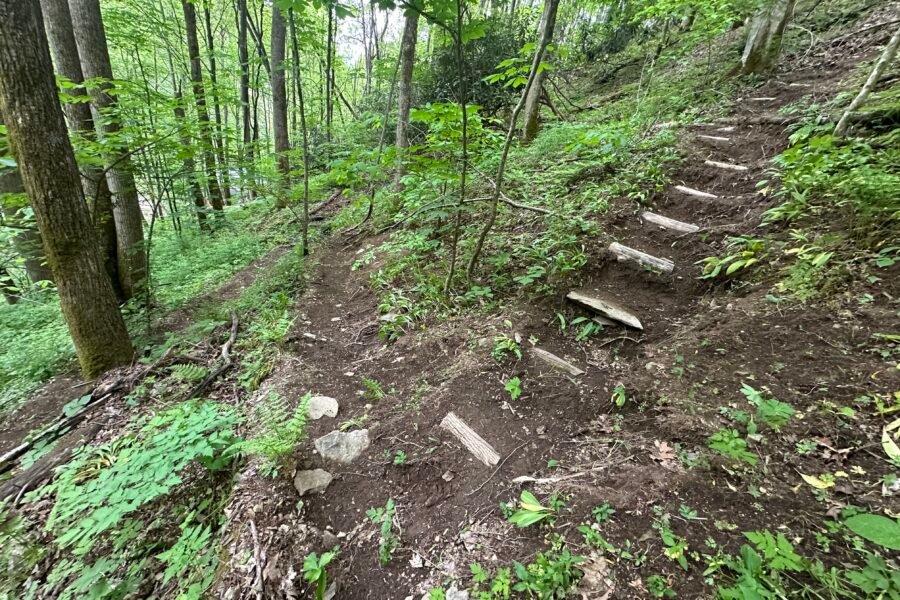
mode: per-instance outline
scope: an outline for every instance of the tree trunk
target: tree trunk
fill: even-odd
[[[876,63],[866,82],[861,90],[843,114],[835,130],[834,135],[839,138],[845,136],[852,114],[862,106],[880,79],[885,69],[893,60],[897,53],[900,42],[900,28],[898,28],[889,41]]]
[[[303,219],[301,237],[303,255],[308,255],[309,195],[309,153],[308,130],[305,113],[305,107],[302,83],[302,74],[300,68],[300,56],[293,11],[289,12],[291,36],[294,58],[294,79],[298,100],[298,106],[303,144],[303,163],[304,171],[303,175],[304,185],[303,208]]]
[[[182,0],[192,84],[192,89],[196,106],[200,134],[204,147],[204,159],[210,202],[216,217],[221,217],[223,208],[223,197],[216,172],[213,141],[203,82],[203,78],[197,34],[196,13],[194,5],[186,0]]]
[[[252,138],[250,108],[249,81],[249,58],[247,40],[247,34],[248,20],[246,0],[237,0],[238,22],[238,51],[240,66],[240,96],[243,152],[246,159]]]
[[[103,171],[96,167],[85,167],[82,183],[85,196],[88,201],[105,269],[118,299],[123,302],[127,298],[121,285],[119,274],[117,236],[111,192]],[[67,0],[40,0],[50,48],[58,73],[75,84],[83,84],[84,80]],[[81,100],[64,104],[64,109],[72,132],[92,141],[97,138],[90,105]],[[78,99],[85,97],[87,92],[81,87],[67,89],[67,93]]]
[[[202,189],[197,178],[196,168],[194,158],[194,152],[190,138],[187,134],[185,128],[181,128],[180,141],[184,149],[184,157],[182,161],[183,169],[186,175],[191,190],[199,229],[203,232],[211,231],[207,219],[205,202]],[[175,89],[175,98],[176,102],[174,110],[176,122],[183,123],[186,118],[183,96],[180,85]]]
[[[230,204],[230,179],[228,173],[228,166],[226,162],[224,136],[222,126],[222,120],[217,79],[217,73],[213,33],[208,0],[204,6],[204,17],[207,47],[209,56],[208,61],[208,66],[212,91],[216,132],[215,145],[221,179],[221,191],[225,204]]]
[[[287,105],[287,100],[285,78],[285,65],[286,25],[284,17],[278,6],[272,6],[271,51],[271,66],[272,108],[275,149],[278,169],[281,175],[280,190],[277,197],[276,208],[284,208],[288,205],[287,193],[290,186],[290,165],[287,153],[290,149],[288,134]]]
[[[109,92],[113,77],[104,27],[100,10],[99,0],[69,0],[72,22],[84,79],[102,78],[104,84],[92,88],[94,122],[102,124],[107,147],[111,148],[106,158],[108,168],[106,175],[109,187],[114,196],[113,213],[117,237],[118,276],[124,297],[129,298],[137,295],[146,277],[146,258],[143,233],[143,219],[128,151],[120,137],[121,125],[114,114],[117,101]]]
[[[418,27],[418,13],[413,10],[408,10],[405,16],[403,33],[400,52],[401,58],[401,63],[399,84],[398,119],[396,130],[396,147],[401,150],[401,163],[398,175],[402,174],[402,150],[409,147],[408,131],[409,127],[412,96],[412,82],[414,69]]]
[[[37,283],[44,281],[53,281],[52,273],[47,265],[41,236],[37,229],[20,229],[12,238],[13,247],[16,253],[23,261],[23,266],[30,281]],[[18,169],[0,174],[0,195],[9,194],[26,194],[23,185]],[[5,203],[2,207],[2,215],[7,222],[21,220],[17,218],[18,209]],[[25,226],[30,224],[17,221],[16,225]]]
[[[11,150],[16,158],[44,243],[49,263],[56,279],[61,308],[69,329],[85,379],[94,379],[107,369],[132,362],[133,349],[110,282],[104,272],[89,213],[84,201],[77,167],[59,103],[50,57],[37,0],[1,0],[0,5],[0,110],[8,129]]]
[[[783,34],[794,10],[795,0],[772,0],[769,4],[759,9],[750,21],[747,38],[741,60],[741,66],[739,71],[742,75],[766,72],[772,68],[780,53]]]
[[[536,137],[539,129],[539,115],[543,85],[547,72],[539,69],[529,90],[525,101],[524,110],[523,141],[530,142]],[[552,40],[559,4],[558,0],[546,1],[541,23],[540,38],[545,44],[549,44]]]
[[[330,143],[332,139],[333,105],[332,102],[333,80],[333,55],[334,37],[333,33],[334,11],[333,5],[329,4],[328,8],[325,75],[326,77],[325,90],[325,114],[326,142]]]

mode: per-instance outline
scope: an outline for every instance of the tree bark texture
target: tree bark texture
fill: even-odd
[[[275,149],[277,160],[278,169],[281,175],[281,188],[277,198],[277,208],[283,208],[287,206],[287,193],[290,183],[290,165],[287,153],[290,149],[288,133],[287,104],[285,73],[286,24],[283,13],[277,6],[273,6],[272,11],[271,46],[271,67],[272,107]]]
[[[237,0],[238,22],[238,54],[240,65],[240,87],[239,94],[241,106],[242,140],[245,155],[251,142],[251,126],[249,84],[249,58],[247,40],[248,20],[246,0]]]
[[[409,147],[408,135],[412,97],[412,84],[415,61],[416,48],[418,29],[418,12],[409,9],[405,15],[403,32],[400,51],[401,59],[398,106],[398,119],[396,131],[396,148],[404,149]]]
[[[761,73],[770,70],[773,66],[780,53],[783,34],[786,27],[792,16],[794,10],[795,0],[772,0],[766,5],[759,9],[751,19],[744,50],[741,59],[740,74]]]
[[[184,157],[182,161],[183,169],[188,180],[192,195],[199,229],[203,232],[209,232],[210,228],[207,218],[204,195],[197,177],[194,155],[194,150],[190,138],[185,129],[181,129],[180,142],[184,148]],[[175,92],[175,98],[176,102],[174,110],[176,121],[183,122],[186,118],[183,96],[179,85]]]
[[[536,137],[539,129],[539,116],[543,84],[546,78],[546,72],[539,70],[526,98],[524,109],[523,141],[530,142]],[[541,24],[540,40],[544,45],[551,43],[555,27],[559,3],[559,0],[546,1]]]
[[[211,15],[208,1],[204,6],[204,15],[206,39],[208,52],[208,66],[212,91],[216,132],[215,138],[217,159],[221,176],[221,191],[225,203],[230,205],[230,181],[226,159],[225,140],[222,125],[222,117],[217,80],[217,72]]]
[[[128,151],[121,143],[117,143],[114,150],[106,158],[108,169],[106,175],[109,187],[114,196],[113,212],[117,236],[118,273],[121,287],[126,298],[136,295],[146,277],[146,259],[143,234],[143,219]],[[72,22],[84,79],[102,78],[107,83],[92,89],[94,123],[102,123],[103,134],[113,139],[119,136],[121,126],[117,118],[109,113],[116,108],[116,101],[109,91],[113,77],[104,27],[100,10],[99,0],[69,0]]]
[[[127,300],[119,275],[117,233],[113,210],[112,194],[103,171],[96,167],[85,167],[82,182],[83,190],[88,202],[105,269],[118,299],[122,301]],[[40,0],[50,49],[58,73],[73,83],[83,85],[84,79],[73,28],[70,10],[67,0]],[[89,103],[81,101],[87,94],[82,86],[65,90],[75,101],[62,105],[72,133],[88,140],[96,140],[96,131]]]
[[[58,98],[51,60],[37,0],[0,0],[0,107],[0,111],[7,126],[12,151],[18,162],[23,182],[43,238],[49,264],[56,279],[61,308],[70,332],[85,379],[93,379],[109,368],[129,363],[133,356],[133,349],[111,285],[104,271],[87,206],[84,201],[77,167]]]

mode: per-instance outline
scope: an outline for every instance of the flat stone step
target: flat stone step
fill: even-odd
[[[721,143],[731,143],[731,139],[727,137],[705,135],[701,135],[703,134],[695,136],[699,139]]]
[[[593,311],[604,317],[629,326],[642,331],[643,327],[638,317],[612,300],[595,296],[591,296],[577,291],[570,291],[565,297],[570,301],[580,305]]]
[[[679,221],[651,212],[647,211],[640,216],[643,220],[663,228],[682,233],[693,233],[699,231],[700,227],[696,225]]]
[[[749,168],[745,166],[722,162],[710,160],[705,160],[704,163],[705,165],[717,168],[722,169],[740,172],[745,172],[749,170]]]
[[[670,274],[674,269],[675,264],[670,260],[664,258],[660,258],[621,244],[613,241],[608,248],[609,252],[616,256],[619,261],[628,260],[637,262],[643,266],[653,268]]]
[[[691,196],[710,199],[715,199],[719,197],[717,195],[693,189],[686,186],[678,185],[674,188],[680,192]]]
[[[532,355],[541,360],[552,367],[566,372],[573,376],[578,376],[582,375],[586,372],[548,351],[536,347],[531,349]]]

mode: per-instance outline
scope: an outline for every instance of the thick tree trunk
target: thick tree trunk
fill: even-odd
[[[413,10],[408,10],[405,16],[403,33],[400,52],[401,60],[399,87],[398,112],[398,119],[396,131],[396,145],[398,149],[404,149],[409,147],[408,133],[412,96],[412,82],[414,69],[418,27],[418,13]]]
[[[53,281],[52,273],[47,265],[41,236],[37,229],[21,229],[12,238],[13,247],[16,253],[23,261],[22,265],[30,281],[37,283],[44,281]],[[13,170],[0,174],[0,195],[7,194],[25,194],[23,183],[18,170]],[[21,226],[28,226],[28,223],[15,222],[22,220],[17,218],[18,209],[5,203],[2,207],[2,214],[6,221]]]
[[[95,167],[85,167],[82,185],[87,199],[105,268],[117,297],[121,302],[127,299],[119,277],[117,234],[113,210],[112,195],[103,171]],[[50,48],[58,73],[75,84],[82,84],[84,79],[67,0],[40,0]],[[78,100],[86,96],[86,91],[80,87],[65,90],[77,100],[65,104],[64,109],[72,132],[89,140],[96,140],[96,133],[93,118],[89,104]]]
[[[121,126],[118,119],[108,113],[116,107],[116,100],[109,92],[113,77],[104,28],[98,0],[69,0],[72,22],[84,79],[102,78],[106,83],[93,89],[92,93],[95,123],[103,123],[103,134],[108,138],[107,145],[113,149],[106,158],[108,167],[106,175],[109,187],[114,196],[113,211],[117,237],[118,272],[121,289],[126,299],[135,296],[139,291],[146,277],[146,255],[144,247],[143,220],[134,178],[127,148],[121,143],[120,136]]]
[[[272,105],[275,150],[277,157],[277,163],[281,178],[280,190],[277,196],[276,207],[281,208],[286,207],[288,202],[287,194],[290,184],[290,165],[287,153],[290,149],[288,133],[287,106],[287,99],[285,79],[285,65],[286,25],[284,16],[278,6],[273,6],[272,11],[271,46],[271,71]]]
[[[214,43],[210,10],[208,1],[204,6],[204,17],[207,47],[209,56],[208,63],[213,100],[216,132],[216,151],[221,179],[221,190],[223,198],[226,204],[230,204],[230,180],[228,172],[228,166],[226,162],[225,139],[223,132],[221,111],[217,81],[217,72]]]
[[[193,3],[182,0],[182,4],[185,23],[187,47],[189,56],[193,95],[195,101],[201,139],[204,145],[204,160],[210,200],[215,216],[221,217],[223,208],[223,196],[216,172],[216,166],[214,154],[214,146],[206,100],[197,34],[196,12]]]
[[[543,86],[546,76],[546,71],[539,71],[535,76],[526,98],[524,108],[523,141],[530,142],[536,137],[539,129],[539,116]],[[541,23],[540,38],[544,44],[551,43],[555,27],[559,1],[546,1]]]
[[[772,68],[780,53],[783,34],[786,27],[792,16],[794,10],[795,0],[771,0],[769,4],[760,8],[750,21],[747,38],[741,60],[740,74],[762,73]]]
[[[37,0],[0,0],[0,108],[0,113],[7,125],[12,152],[16,158],[44,243],[49,263],[56,279],[60,302],[85,379],[93,379],[112,367],[132,362],[133,350],[109,280],[104,272],[89,213],[84,201],[77,167],[58,99],[51,61]]]

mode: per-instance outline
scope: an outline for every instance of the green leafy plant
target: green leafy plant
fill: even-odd
[[[325,552],[320,556],[314,552],[306,556],[303,563],[303,573],[304,579],[314,585],[315,589],[315,596],[316,600],[323,600],[328,587],[327,566],[338,556],[338,550],[336,547],[334,550]]]
[[[385,398],[386,394],[380,383],[377,380],[363,376],[362,381],[365,391],[364,396],[368,399],[375,401],[379,401]]]
[[[739,271],[745,270],[758,263],[765,251],[766,245],[764,240],[744,237],[732,237],[726,244],[726,251],[731,253],[721,257],[717,256],[712,256],[705,258],[697,263],[703,265],[702,279],[714,279],[720,276],[730,277]]]
[[[366,514],[370,521],[379,526],[380,535],[379,548],[379,559],[382,565],[387,565],[390,561],[394,552],[399,546],[399,538],[394,529],[394,520],[396,512],[395,505],[393,499],[389,498],[384,507],[378,507],[369,509]]]
[[[605,502],[601,505],[593,508],[592,513],[594,518],[597,523],[602,523],[608,521],[616,511],[616,510],[612,508],[608,502]]]
[[[869,541],[882,547],[900,552],[900,523],[896,520],[881,515],[862,513],[849,517],[844,523],[852,532]]]
[[[656,598],[673,598],[678,595],[671,588],[666,578],[658,574],[649,576],[646,581],[646,586],[649,593]]]
[[[614,405],[620,408],[624,406],[628,400],[625,388],[623,384],[619,383],[615,387],[613,391],[611,399]]]
[[[511,591],[511,569],[502,567],[497,570],[496,575],[493,576],[477,562],[470,565],[473,586],[470,591],[477,600],[509,600]]]
[[[505,382],[504,388],[509,394],[512,401],[517,400],[522,394],[522,388],[521,381],[519,377],[514,377]]]
[[[544,507],[530,491],[523,490],[520,495],[519,509],[508,518],[509,522],[514,524],[521,528],[527,527],[545,520],[552,520],[555,514],[555,510],[551,507]]]
[[[758,457],[747,449],[747,442],[743,439],[738,431],[733,429],[721,429],[710,437],[708,441],[708,447],[724,455],[739,461],[745,462],[751,465],[756,465],[758,461]]]
[[[518,359],[522,359],[522,354],[520,346],[517,342],[504,334],[494,338],[494,346],[490,355],[498,362],[502,362],[510,356],[514,356]]]
[[[518,562],[514,562],[514,570],[517,580],[513,587],[514,591],[526,594],[527,596],[547,600],[562,599],[567,597],[571,589],[576,585],[584,573],[577,567],[584,562],[584,558],[570,553],[568,549],[563,549],[546,553],[537,553],[534,560],[526,566]]]
[[[309,401],[312,396],[309,392],[302,397],[294,409],[290,410],[282,396],[275,391],[271,391],[265,397],[256,411],[260,421],[260,425],[257,435],[245,442],[244,449],[248,454],[256,454],[264,459],[259,471],[270,477],[276,477],[280,471],[284,469],[286,460],[291,456],[299,442],[305,439]]]
[[[796,411],[788,404],[774,398],[764,396],[763,393],[757,390],[745,383],[742,383],[741,391],[751,405],[755,406],[757,410],[756,417],[763,422],[777,431],[786,424],[787,424]]]
[[[666,557],[678,563],[682,569],[687,570],[688,568],[687,556],[688,544],[686,539],[675,534],[671,527],[669,515],[658,511],[657,519],[653,522],[653,528],[657,530],[665,548],[664,553]]]
[[[392,461],[395,466],[403,466],[407,464],[408,457],[405,451],[401,450],[395,450],[393,457],[393,461]]]

